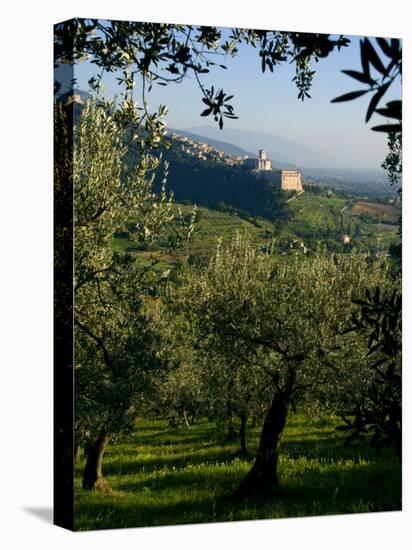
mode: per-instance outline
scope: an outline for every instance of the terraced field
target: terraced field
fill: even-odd
[[[332,197],[315,196],[309,193],[304,193],[295,200],[289,203],[289,208],[291,215],[291,226],[297,230],[309,231],[330,229],[335,230],[339,228],[340,218],[344,213],[348,205],[347,199]]]
[[[349,234],[353,245],[360,249],[387,248],[398,236],[399,227],[398,223],[400,211],[396,206],[378,203],[362,201],[355,202],[351,199],[332,197],[318,197],[306,192],[288,205],[291,213],[289,228],[295,234],[304,237],[314,236],[319,238],[329,238],[328,232],[335,233],[335,238],[343,234]]]
[[[260,218],[254,222],[243,219],[236,214],[221,212],[202,207],[197,208],[199,218],[194,236],[188,244],[174,250],[170,250],[166,247],[162,246],[150,251],[129,251],[133,244],[128,238],[123,237],[114,239],[114,246],[118,251],[129,252],[138,259],[145,261],[158,260],[157,269],[178,265],[187,260],[188,256],[205,257],[210,257],[215,249],[218,239],[221,238],[223,242],[227,242],[239,232],[247,232],[252,241],[258,245],[263,245],[271,240],[274,229],[274,225],[270,221]],[[183,214],[190,214],[191,206],[182,206]],[[173,230],[173,223],[169,228]]]
[[[387,204],[375,203],[371,202],[359,201],[353,205],[352,210],[351,210],[353,214],[366,214],[373,217],[382,222],[393,223],[397,223],[399,218],[400,212],[398,207]]]
[[[306,242],[326,241],[335,245],[338,250],[342,243],[342,234],[351,235],[351,245],[363,250],[376,249],[387,249],[392,242],[397,239],[398,231],[397,221],[399,216],[399,209],[392,205],[361,201],[354,202],[353,199],[319,196],[308,192],[302,194],[287,204],[289,219],[281,222],[273,222],[263,218],[242,217],[233,212],[223,212],[203,207],[198,208],[198,220],[195,233],[191,241],[176,249],[167,244],[167,238],[149,250],[143,250],[127,237],[115,237],[113,246],[120,252],[129,252],[141,264],[156,262],[155,269],[161,271],[181,265],[190,257],[195,257],[201,260],[212,256],[219,238],[226,242],[235,236],[236,232],[247,232],[252,241],[258,246],[264,246],[270,243],[273,238],[279,243],[296,240]],[[193,208],[188,205],[180,205],[184,215],[189,215]],[[166,230],[166,235],[173,232],[175,224],[173,221]]]

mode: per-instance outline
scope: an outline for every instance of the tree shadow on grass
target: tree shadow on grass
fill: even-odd
[[[214,494],[222,494],[231,495],[235,490],[243,474],[229,472],[226,468],[218,468],[212,463],[209,469],[202,470],[189,468],[182,468],[159,474],[155,472],[149,477],[145,479],[126,479],[118,481],[116,487],[122,491],[131,492],[138,492],[143,490],[150,491],[157,493],[174,490],[184,495],[193,493],[195,490],[199,492],[211,492]],[[211,471],[214,466],[216,469]]]
[[[199,465],[211,466],[222,463],[231,464],[235,460],[234,446],[229,444],[222,448],[217,447],[214,441],[207,443],[203,442],[202,437],[197,435],[196,440],[202,440],[202,446],[185,450],[181,448],[173,449],[174,442],[163,443],[165,450],[165,456],[154,456],[153,458],[139,457],[138,449],[122,454],[136,459],[123,461],[115,460],[107,460],[104,465],[104,475],[108,477],[128,477],[144,473],[149,475],[156,471],[175,468],[182,476],[184,469],[191,465],[195,467]],[[294,441],[287,441],[283,444],[281,452],[281,461],[305,459],[308,463],[309,469],[313,460],[314,470],[322,465],[329,464],[329,470],[333,473],[333,464],[345,461],[350,461],[356,464],[366,460],[372,465],[390,463],[397,464],[396,456],[392,449],[386,449],[379,451],[363,443],[355,442],[347,447],[343,445],[344,437],[323,437],[317,439]],[[120,483],[121,489],[126,491],[135,490],[147,484],[139,481]],[[254,453],[242,461],[251,464],[254,459]],[[281,477],[283,467],[281,462],[279,469]],[[186,485],[183,481],[180,485]],[[170,450],[168,455],[168,446]],[[317,460],[319,464],[315,464]]]
[[[395,451],[391,448],[387,448],[378,450],[367,443],[358,441],[353,442],[345,446],[345,437],[338,435],[307,440],[300,440],[284,441],[281,449],[280,456],[294,459],[298,459],[302,457],[309,459],[329,460],[333,461],[340,460],[351,460],[357,463],[359,460],[384,461],[397,460]]]
[[[393,449],[388,449],[378,452],[367,444],[358,441],[344,448],[344,437],[336,433],[319,430],[311,431],[309,440],[286,435],[282,447],[279,468],[281,491],[276,494],[256,495],[252,498],[241,498],[235,495],[238,485],[253,461],[254,454],[249,461],[234,462],[234,450],[238,445],[221,440],[225,433],[200,422],[192,428],[162,429],[141,427],[120,449],[113,446],[109,451],[103,468],[104,474],[120,494],[95,498],[92,494],[78,493],[77,517],[81,528],[107,528],[164,525],[319,515],[388,510],[399,510],[401,506],[401,471]],[[254,451],[257,442],[255,437],[250,446]],[[147,447],[144,454],[139,455],[140,447]]]
[[[276,498],[287,498],[298,500],[305,498],[322,500],[324,495],[328,495],[328,499],[346,494],[348,501],[354,498],[361,498],[365,493],[365,483],[371,500],[379,500],[383,493],[397,487],[397,478],[400,492],[401,476],[394,463],[351,461],[350,467],[343,460],[334,460],[320,461],[316,458],[310,459],[300,472],[294,473],[289,470],[294,459],[289,457],[289,463],[280,464],[279,470],[282,486],[279,493],[259,494],[253,496],[259,501]],[[117,475],[116,488],[127,493],[135,493],[143,490],[158,493],[171,490],[184,494],[195,489],[200,492],[209,490],[231,501],[243,501],[236,496],[236,490],[241,480],[250,466],[252,461],[244,462],[245,468],[241,467],[235,471],[228,471],[228,467],[235,464],[232,454],[218,453],[207,461],[202,456],[195,460],[191,457],[185,460],[152,461],[151,467],[145,467],[145,473],[150,474],[143,479],[137,476],[126,476],[122,479],[125,470],[117,471],[112,468],[112,475]],[[132,464],[129,474],[138,474],[143,472],[136,468],[136,464]],[[196,468],[200,463],[204,469]],[[109,469],[104,473],[109,474]],[[282,478],[286,480],[282,483]]]
[[[232,495],[227,482],[221,486],[221,492],[217,494],[210,493],[202,497],[195,495],[192,499],[189,486],[185,498],[179,501],[173,500],[166,502],[157,496],[155,491],[148,497],[135,502],[118,507],[113,503],[91,502],[85,505],[87,509],[78,508],[79,517],[84,511],[88,518],[98,518],[92,528],[111,528],[189,524],[276,518],[328,515],[399,510],[401,507],[399,498],[393,493],[387,495],[387,499],[373,500],[373,494],[364,495],[361,490],[336,493],[333,486],[314,486],[309,483],[305,486],[289,484],[282,487],[281,492],[274,494],[256,495],[252,498],[240,498]],[[182,489],[182,486],[175,486],[176,490]],[[158,487],[160,494],[164,488]],[[176,481],[169,478],[168,482]],[[219,479],[214,480],[219,484]]]
[[[114,528],[140,526],[168,525],[285,517],[293,517],[401,510],[401,473],[395,463],[363,462],[348,464],[341,460],[322,462],[316,459],[308,460],[308,470],[293,470],[293,458],[279,466],[281,489],[275,493],[256,494],[247,498],[237,496],[236,491],[245,473],[245,468],[229,470],[223,464],[213,470],[214,461],[204,465],[206,469],[179,467],[175,470],[155,472],[145,479],[131,476],[127,478],[117,477],[114,488],[121,491],[119,498],[108,496],[98,500],[93,498],[80,499],[76,509],[80,524],[88,528]],[[159,469],[159,461],[153,461],[153,466]],[[186,464],[193,464],[193,457]]]
[[[184,431],[178,430],[174,431],[170,430],[142,435],[138,432],[128,439],[128,445],[145,446],[147,445],[151,447],[162,447],[182,445],[191,445],[201,443],[205,446],[212,446],[217,444],[214,438],[210,438],[210,433],[201,433],[193,431],[193,433],[190,428]]]
[[[165,448],[165,456],[159,456],[152,458],[139,457],[139,450],[124,451],[121,455],[133,457],[136,459],[121,462],[108,460],[104,465],[104,475],[113,476],[138,474],[144,471],[148,473],[166,468],[184,468],[190,465],[208,464],[212,465],[217,463],[232,462],[236,457],[235,449],[236,445],[228,443],[224,446],[218,447],[215,441],[205,442],[200,435],[192,443],[202,441],[202,446],[197,445],[195,449],[189,448],[187,450],[180,448],[173,449],[177,442],[168,441],[157,444]],[[332,463],[336,461],[349,460],[356,463],[362,460],[374,462],[388,462],[397,461],[394,451],[390,449],[383,449],[379,451],[368,445],[357,442],[345,447],[343,443],[345,438],[339,437],[324,438],[294,441],[285,441],[282,446],[280,457],[284,459],[290,459],[294,460],[304,458],[308,460],[318,460]],[[253,461],[255,456],[253,452],[243,458],[248,462]],[[107,459],[112,454],[109,448]],[[177,445],[186,445],[186,441]],[[113,457],[117,451],[113,448]],[[170,452],[167,447],[171,447]]]

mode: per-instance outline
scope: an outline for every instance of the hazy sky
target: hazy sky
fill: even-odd
[[[208,87],[212,85],[234,95],[232,102],[239,120],[225,119],[225,126],[218,137],[225,142],[225,128],[235,128],[248,129],[281,136],[309,145],[324,153],[338,167],[347,166],[359,168],[378,168],[386,153],[386,135],[371,131],[370,126],[386,122],[378,115],[374,115],[369,123],[365,125],[365,115],[370,98],[369,94],[350,102],[331,104],[330,99],[350,91],[361,89],[364,85],[341,73],[342,69],[360,70],[359,37],[351,37],[351,44],[314,65],[317,72],[314,78],[311,93],[312,98],[303,102],[297,99],[297,89],[292,81],[295,66],[286,64],[274,68],[274,73],[261,73],[259,51],[241,44],[237,58],[223,57],[218,60],[227,66],[227,71],[216,67],[207,75],[201,75],[203,83]],[[171,84],[166,87],[154,85],[149,100],[152,109],[161,103],[168,106],[167,126],[174,128],[192,128],[214,124],[211,119],[198,116],[204,107],[201,93],[194,78],[189,76],[182,84]],[[96,71],[93,65],[85,62],[77,65],[76,74],[79,89],[88,89],[87,81]],[[107,75],[104,80],[107,96],[112,97],[121,91],[114,75]],[[384,102],[401,97],[400,84],[395,84],[384,97]]]

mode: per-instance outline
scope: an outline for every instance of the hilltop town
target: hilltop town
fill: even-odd
[[[290,191],[303,192],[303,188],[301,178],[301,173],[297,170],[287,170],[274,168],[265,150],[259,150],[258,157],[250,157],[246,155],[240,156],[241,155],[234,156],[215,149],[209,144],[196,141],[189,137],[181,135],[175,132],[170,132],[169,135],[174,141],[175,148],[182,154],[201,160],[221,163],[230,166],[236,167],[253,172],[257,175],[262,176],[278,186],[281,190]]]

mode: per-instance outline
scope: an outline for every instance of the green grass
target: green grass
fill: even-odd
[[[86,492],[81,489],[81,474],[83,463],[76,465],[75,492],[75,527],[80,530],[255,519],[394,510],[401,509],[401,476],[400,467],[394,453],[388,449],[378,453],[365,443],[357,443],[345,448],[331,418],[308,427],[308,423],[302,414],[291,415],[285,434],[279,468],[282,491],[281,495],[256,499],[235,499],[233,495],[239,483],[251,466],[252,460],[242,460],[234,457],[238,445],[226,442],[224,432],[213,423],[200,422],[189,428],[169,429],[164,421],[137,420],[136,431],[122,442],[109,447],[104,460],[104,474],[112,490],[108,493]],[[257,447],[259,432],[248,429],[249,450],[254,453]]]
[[[387,247],[398,238],[398,227],[399,209],[391,205],[362,201],[352,204],[352,200],[342,198],[317,196],[309,193],[304,193],[295,200],[290,202],[288,206],[291,216],[288,228],[297,235],[302,234],[308,235],[312,232],[323,231],[329,229],[340,234],[347,231],[340,229],[342,220],[344,227],[359,225],[360,233],[354,240],[357,248],[368,249],[372,247]],[[369,214],[370,221],[362,220],[362,214]]]
[[[320,229],[322,230],[329,229],[334,230],[339,222],[339,218],[341,211],[347,206],[347,200],[342,198],[316,196],[310,193],[304,193],[295,200],[287,204],[292,216],[291,225],[297,229],[303,229],[308,231]]]

